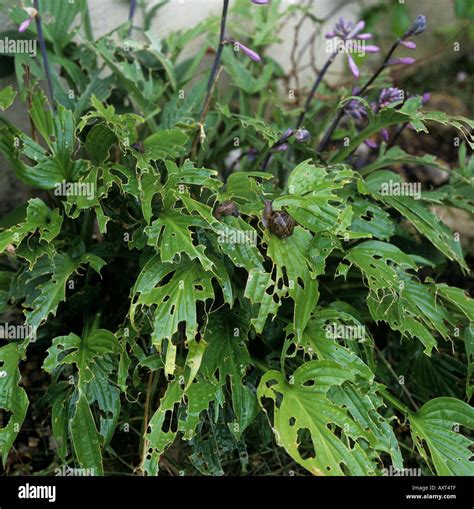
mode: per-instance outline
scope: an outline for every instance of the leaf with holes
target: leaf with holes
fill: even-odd
[[[5,467],[9,452],[20,430],[26,415],[29,403],[26,391],[19,384],[21,379],[21,375],[18,367],[21,357],[21,350],[16,344],[12,343],[0,348],[0,415],[3,419],[0,423],[0,453],[3,465]]]
[[[265,400],[270,400],[269,404],[273,415],[271,422],[278,442],[295,461],[315,475],[375,475],[378,445],[372,433],[367,429],[343,406],[339,406],[331,395],[331,389],[338,387],[349,387],[353,388],[356,374],[332,361],[310,361],[300,366],[287,381],[282,373],[275,371],[267,372],[262,378],[258,387],[257,395],[262,408],[267,408]],[[366,444],[371,445],[374,449],[368,450]],[[362,414],[367,410],[360,408]]]
[[[455,398],[441,397],[429,401],[423,405],[418,412],[409,414],[410,428],[413,440],[420,454],[429,465],[433,465],[438,475],[443,476],[474,476],[474,467],[471,450],[474,442],[460,431],[460,426],[470,430],[474,430],[474,409],[469,405]]]

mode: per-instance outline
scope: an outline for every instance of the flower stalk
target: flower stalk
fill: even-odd
[[[51,99],[51,107],[53,111],[55,111],[54,96],[54,91],[52,79],[51,69],[47,53],[46,46],[39,7],[39,0],[34,0],[34,7],[37,12],[35,19],[42,58],[49,90]]]
[[[214,81],[221,61],[222,53],[224,46],[226,42],[225,38],[225,34],[227,19],[228,10],[229,4],[229,0],[223,0],[223,8],[222,12],[219,42],[216,54],[211,70],[207,86],[207,90],[206,95],[201,113],[201,117],[200,122],[202,123],[204,119],[203,116],[205,113],[206,105],[208,102],[212,93]]]
[[[130,37],[132,33],[133,29],[133,25],[136,8],[136,0],[131,0],[130,3],[130,7],[128,19],[130,23],[130,25],[128,31],[128,36]]]
[[[419,35],[426,30],[426,18],[420,14],[412,24],[404,35],[394,42],[382,63],[372,76],[360,90],[354,95],[357,97],[361,97],[385,69],[387,67],[391,65],[404,64],[410,65],[416,61],[409,57],[391,60],[391,58],[397,48],[401,45],[412,49],[416,48],[416,45],[405,40],[409,37]],[[317,152],[320,153],[324,151],[328,144],[334,132],[345,113],[345,109],[341,107],[323,137],[317,148]]]

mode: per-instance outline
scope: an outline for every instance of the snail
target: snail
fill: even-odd
[[[232,216],[237,217],[240,215],[237,207],[236,203],[230,200],[229,200],[222,202],[216,209],[215,213],[215,217],[219,220],[224,216]]]
[[[273,210],[271,200],[265,200],[265,206],[262,217],[262,221],[265,227],[269,228],[272,233],[283,239],[292,235],[296,224],[295,220],[287,213],[283,211],[277,211]]]

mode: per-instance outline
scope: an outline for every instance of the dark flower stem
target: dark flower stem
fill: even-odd
[[[42,22],[39,9],[39,4],[38,0],[34,0],[34,8],[36,9],[37,13],[35,17],[41,53],[47,81],[49,89],[51,100],[51,107],[54,112],[55,110],[54,95],[54,91],[52,79],[51,74],[51,70],[47,53],[45,40],[43,31]]]
[[[212,95],[214,81],[220,64],[223,49],[226,42],[225,39],[225,33],[227,18],[228,8],[229,4],[229,0],[223,0],[223,9],[221,19],[221,24],[219,42],[218,48],[216,54],[211,70],[207,86],[207,91],[205,99],[203,105],[201,113],[201,124],[203,121],[203,114],[205,111],[206,105],[210,98],[211,93]]]
[[[353,95],[357,97],[361,97],[382,72],[386,68],[389,61],[394,52],[397,48],[401,41],[400,39],[397,39],[392,46],[386,56],[383,62],[377,70],[373,75],[361,89],[358,93]],[[327,130],[323,138],[317,148],[317,152],[319,153],[323,152],[330,140],[333,134],[339,123],[344,115],[344,108],[340,108],[338,112]]]
[[[309,109],[316,92],[326,73],[334,61],[338,53],[333,53],[321,69],[317,77],[305,102],[303,109],[300,114],[295,125],[294,130],[295,131],[300,128]],[[272,151],[286,140],[286,138],[282,137],[271,147],[266,156],[262,164],[262,171],[265,171],[268,165],[272,155]]]
[[[338,53],[333,53],[329,59],[326,62],[319,73],[305,102],[304,107],[297,121],[294,129],[296,130],[300,128],[309,109],[312,101],[317,90],[319,86],[327,71],[334,61]]]
[[[130,26],[128,32],[128,36],[131,36],[133,28],[133,23],[135,14],[136,6],[136,0],[131,0],[130,2],[130,6],[129,15],[128,19],[130,23]]]

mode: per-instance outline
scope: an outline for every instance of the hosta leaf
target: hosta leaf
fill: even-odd
[[[376,392],[377,388],[379,384],[371,384],[370,389],[363,392],[350,385],[342,387],[334,387],[331,391],[331,397],[337,405],[347,408],[353,419],[361,424],[363,428],[371,433],[372,441],[371,445],[379,451],[383,451],[391,456],[394,468],[399,470],[403,470],[403,461],[399,445],[397,439],[389,421],[383,418],[379,410],[384,404],[382,399]]]
[[[472,430],[474,426],[474,409],[469,405],[457,399],[445,397],[441,397],[428,401],[418,412],[409,414],[410,428],[413,440],[419,452],[428,464],[432,463],[438,475],[443,476],[474,476],[474,464],[471,460],[473,441],[461,433],[459,426]]]
[[[24,274],[25,284],[32,286],[32,293],[28,295],[23,305],[26,309],[24,313],[26,318],[26,324],[34,330],[43,324],[49,316],[51,314],[55,315],[59,304],[65,300],[66,285],[69,279],[82,264],[90,264],[94,270],[99,271],[102,266],[105,262],[96,256],[87,254],[75,259],[67,255],[56,254],[52,260],[45,257],[40,259],[33,270]],[[45,276],[49,278],[45,280]]]
[[[272,234],[267,234],[267,242],[268,246],[267,253],[274,264],[275,278],[275,287],[288,286],[288,294],[294,302],[294,325],[297,335],[300,336],[308,321],[311,312],[314,308],[319,298],[318,286],[315,273],[309,258],[309,248],[312,237],[309,233],[297,227],[292,236],[283,240]]]
[[[341,208],[342,198],[335,194],[335,190],[343,188],[353,177],[353,172],[342,166],[334,169],[330,172],[323,168],[312,165],[305,161],[296,167],[290,175],[288,182],[289,195],[277,198],[273,204],[274,209],[285,207],[295,220],[304,227],[316,233],[324,230],[337,231],[341,229],[342,218],[345,211]]]
[[[145,232],[148,236],[148,244],[153,246],[159,252],[162,262],[171,262],[178,259],[181,253],[186,253],[191,260],[198,259],[204,269],[209,270],[214,266],[211,261],[204,253],[205,249],[204,246],[195,245],[191,229],[204,228],[208,226],[206,222],[196,216],[187,215],[182,212],[183,209],[174,209],[160,214],[158,219],[155,220],[150,227],[146,228]]]
[[[261,405],[265,408],[264,398],[271,400],[273,415],[272,423],[278,444],[282,446],[294,460],[315,475],[375,475],[375,466],[367,452],[365,443],[373,443],[373,436],[355,419],[350,414],[344,406],[339,406],[328,395],[331,388],[341,386],[346,382],[354,380],[356,374],[332,361],[310,361],[299,367],[288,382],[282,373],[275,371],[267,372],[261,379],[257,393]],[[310,436],[311,444],[305,444],[302,438],[305,429]],[[338,434],[338,431],[352,440],[352,446]]]
[[[399,289],[401,278],[396,266],[404,269],[411,268],[416,270],[416,265],[412,259],[398,248],[391,244],[378,241],[367,241],[361,243],[349,250],[345,258],[349,263],[357,266],[363,273],[371,290],[375,292],[379,290],[389,290],[394,293]],[[338,270],[341,275],[347,273],[348,266],[342,263]]]
[[[338,309],[324,308],[317,307],[299,340],[295,335],[292,327],[288,327],[287,331],[289,335],[286,340],[282,355],[286,356],[290,344],[295,344],[297,348],[301,348],[311,356],[317,355],[317,359],[333,361],[371,382],[374,378],[374,374],[369,367],[358,355],[363,353],[361,344],[370,341],[366,334],[365,327],[353,316]]]
[[[70,422],[70,429],[72,441],[76,458],[81,468],[87,469],[91,469],[94,475],[103,475],[103,470],[100,435],[97,429],[92,413],[85,395],[79,389],[79,395],[75,407],[75,411]]]
[[[25,237],[38,231],[40,239],[45,241],[50,242],[57,237],[60,231],[63,219],[57,210],[51,211],[42,200],[36,198],[28,202],[26,221],[20,224],[0,233],[0,252],[3,252],[7,246],[11,244],[16,247],[22,242]]]
[[[165,394],[161,400],[158,408],[149,423],[149,431],[145,436],[147,452],[144,464],[144,470],[150,475],[157,475],[159,468],[159,460],[164,451],[174,442],[178,432],[182,432],[184,440],[189,440],[193,437],[195,429],[199,422],[199,418],[202,411],[207,409],[215,396],[214,386],[200,379],[195,383],[191,384],[186,390],[175,380],[169,384]],[[185,396],[187,403],[185,412],[180,411],[180,406],[183,401]],[[174,431],[171,426],[171,421],[178,422]]]
[[[218,236],[217,241],[219,249],[232,260],[233,264],[238,267],[244,267],[247,271],[256,270],[263,271],[262,263],[264,259],[257,246],[257,233],[255,229],[240,217],[227,216],[223,218],[216,229]]]
[[[59,336],[54,339],[52,345],[48,350],[48,356],[45,360],[43,366],[46,371],[51,373],[56,368],[62,365],[76,364],[79,374],[79,385],[90,383],[94,377],[94,365],[96,362],[96,358],[100,358],[109,353],[118,353],[121,348],[114,334],[104,329],[96,329],[82,338],[72,333],[66,336]]]
[[[250,128],[265,139],[269,144],[273,145],[280,137],[280,133],[278,129],[268,124],[261,119],[230,112],[228,105],[218,105],[218,108],[221,114],[225,117],[235,119],[239,122],[243,129]]]
[[[390,171],[382,171],[372,174],[366,181],[367,187],[374,198],[397,210],[405,218],[412,223],[415,228],[449,259],[457,261],[463,268],[467,268],[462,252],[460,242],[455,240],[454,233],[445,225],[440,220],[437,216],[426,207],[422,200],[417,200],[410,196],[393,196],[382,192],[384,185],[388,186],[391,182],[397,184],[402,182],[399,176]]]
[[[91,99],[91,104],[95,111],[92,111],[83,116],[78,124],[77,129],[78,133],[82,132],[86,125],[97,122],[98,119],[106,123],[107,127],[114,133],[123,150],[127,150],[138,140],[137,126],[143,122],[143,118],[135,114],[131,113],[117,114],[113,105],[104,105],[94,94]]]
[[[179,323],[186,322],[186,335],[189,340],[193,340],[197,333],[197,324],[196,307],[198,302],[214,298],[214,292],[212,283],[213,273],[206,272],[199,263],[185,259],[179,263],[163,263],[158,256],[154,256],[146,263],[134,286],[133,291],[135,298],[131,308],[131,315],[133,321],[138,306],[157,307],[154,311],[154,329],[152,335],[153,344],[160,346],[163,339],[172,337],[177,332]]]
[[[395,225],[389,214],[376,204],[358,197],[354,197],[351,201],[351,205],[353,213],[353,217],[350,230],[352,232],[362,233],[364,236],[376,238],[382,240],[387,240],[395,234]]]
[[[418,338],[424,344],[426,354],[430,355],[432,348],[438,344],[432,332],[438,333],[445,339],[449,338],[449,330],[448,326],[452,320],[444,307],[436,299],[431,287],[412,280],[404,271],[409,268],[416,269],[413,259],[391,244],[375,241],[367,241],[351,249],[346,257],[347,261],[354,264],[362,271],[370,289],[367,302],[372,318],[377,321],[382,320],[388,323],[393,330],[397,330],[410,337]],[[342,264],[338,268],[339,274],[347,273],[349,266]]]
[[[304,328],[311,312],[317,302],[319,295],[316,278],[317,274],[313,271],[309,256],[309,246],[312,238],[310,233],[299,227],[296,227],[293,234],[284,240],[266,231],[264,239],[268,246],[268,255],[274,264],[270,273],[257,269],[251,269],[245,290],[245,297],[258,306],[258,316],[251,320],[257,332],[261,332],[269,315],[276,316],[279,307],[283,298],[287,295],[291,297],[295,304],[294,321],[298,336]]]
[[[0,453],[3,465],[5,467],[8,455],[14,441],[18,434],[26,415],[29,402],[26,392],[19,384],[21,379],[21,375],[18,366],[21,359],[21,350],[16,344],[12,343],[0,348],[0,414],[5,420],[10,413],[9,422],[2,422],[0,429]]]
[[[470,322],[474,322],[474,300],[470,297],[469,297],[465,291],[459,288],[452,287],[445,284],[436,284],[437,294],[463,312]]]
[[[170,129],[168,130],[159,131],[149,136],[144,142],[145,155],[143,156],[150,160],[165,159],[176,159],[185,153],[185,146],[188,142],[188,138],[182,130],[178,129]]]
[[[12,86],[8,86],[0,91],[0,110],[3,111],[10,107],[13,102],[16,95],[16,93],[13,89]]]
[[[435,156],[428,154],[421,156],[414,156],[405,152],[400,147],[395,146],[385,151],[385,146],[381,147],[381,152],[375,161],[363,167],[360,171],[361,175],[368,175],[373,172],[387,168],[393,165],[410,164],[434,167],[447,171],[449,170],[449,167],[441,165],[441,163]]]
[[[110,150],[117,140],[115,134],[103,124],[94,125],[87,135],[85,143],[85,147],[91,157],[93,164],[99,165],[108,160]]]
[[[257,409],[257,403],[255,395],[248,386],[243,385],[242,380],[252,362],[245,343],[250,325],[238,315],[223,312],[213,314],[205,333],[205,339],[208,344],[201,367],[201,374],[214,385],[224,388],[230,383],[232,395],[232,406],[235,416],[235,422],[227,422],[232,432],[239,437],[255,417]]]
[[[216,191],[222,184],[216,177],[218,172],[202,168],[195,168],[192,162],[188,160],[179,168],[173,161],[166,161],[166,166],[168,173],[168,178],[165,184],[160,191],[163,201],[165,209],[171,208],[180,196],[180,193],[186,193],[188,185],[195,185],[204,187]]]

